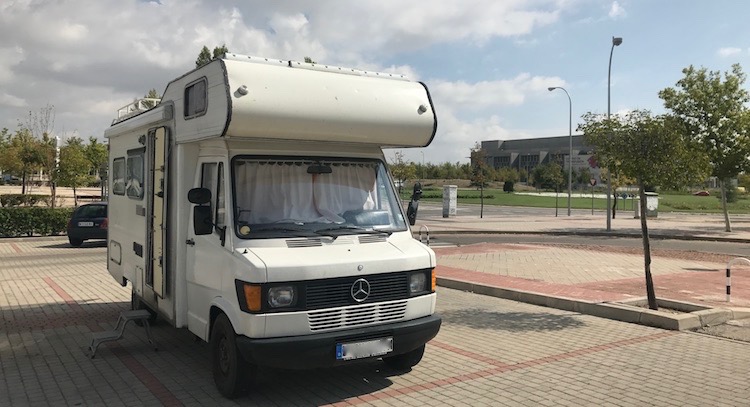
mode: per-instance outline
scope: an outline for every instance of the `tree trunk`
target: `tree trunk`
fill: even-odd
[[[650,248],[650,244],[648,232],[647,219],[646,213],[647,209],[646,201],[645,188],[643,184],[639,182],[640,210],[640,217],[642,233],[644,260],[644,264],[646,284],[646,288],[649,308],[657,311],[658,307],[656,300],[652,276],[650,268],[651,263]]]
[[[26,194],[26,171],[24,170],[22,174],[22,194]]]
[[[483,218],[483,205],[484,201],[483,192],[483,186],[484,180],[481,180],[480,183],[480,218]]]
[[[618,200],[617,196],[617,192],[616,188],[613,188],[613,196],[612,215],[612,219],[615,219],[616,215],[617,202]]]
[[[722,206],[725,222],[725,232],[731,232],[731,225],[729,217],[727,204],[726,197],[726,185],[724,180],[719,180],[720,187],[721,193],[721,200]]]

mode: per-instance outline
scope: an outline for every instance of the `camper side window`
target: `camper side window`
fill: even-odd
[[[204,114],[207,106],[206,79],[204,78],[185,87],[184,110],[184,117],[187,119]]]
[[[218,210],[217,206],[214,206],[217,201],[218,190],[217,183],[218,174],[217,167],[218,167],[217,163],[203,163],[201,169],[201,187],[210,190],[211,194],[211,203],[212,207]],[[214,223],[216,224],[216,220]]]
[[[226,223],[225,218],[226,209],[225,208],[225,203],[223,187],[224,185],[224,170],[223,163],[218,163],[218,175],[216,193],[216,206],[215,223],[218,228],[224,228]]]
[[[127,196],[131,198],[140,200],[143,198],[144,172],[144,167],[143,150],[135,152],[128,152],[127,165],[127,169],[128,177],[126,187]]]
[[[113,160],[112,169],[113,179],[112,192],[116,195],[125,195],[126,187],[125,160],[124,156]]]

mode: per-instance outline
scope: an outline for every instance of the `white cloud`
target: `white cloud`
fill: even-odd
[[[612,19],[624,18],[627,14],[624,8],[620,5],[618,1],[613,1],[610,7],[610,9],[608,13],[608,16]]]
[[[490,109],[502,106],[517,106],[522,104],[530,94],[538,94],[549,91],[546,89],[551,86],[565,86],[565,81],[558,77],[532,76],[528,73],[522,73],[509,80],[483,81],[474,83],[437,81],[431,81],[430,89],[435,96],[435,100],[439,100],[442,105],[449,105],[458,109]]]
[[[436,136],[432,144],[423,150],[427,160],[434,163],[445,162],[467,161],[469,150],[475,143],[485,140],[508,139],[529,136],[524,132],[510,129],[501,116],[496,113],[502,109],[522,105],[530,99],[548,95],[550,86],[566,86],[566,82],[558,77],[533,76],[528,73],[522,73],[511,79],[470,83],[465,82],[433,81],[428,82],[438,118],[438,127]],[[406,160],[416,162],[421,160],[421,149],[404,149],[403,153]]]
[[[166,0],[147,2],[140,0],[63,1],[35,0],[0,1],[0,127],[13,128],[28,112],[49,104],[55,105],[57,130],[76,131],[81,137],[100,136],[110,124],[117,108],[155,88],[161,93],[169,81],[192,69],[200,47],[226,44],[232,52],[276,58],[301,60],[306,55],[321,63],[405,74],[413,80],[422,80],[426,75],[404,61],[402,56],[445,44],[466,43],[482,45],[496,38],[506,38],[511,41],[533,35],[536,28],[556,23],[567,0],[496,0],[436,1],[429,4],[391,0],[366,0],[354,2],[291,0],[285,2],[209,0]],[[533,94],[546,91],[546,87],[565,83],[560,78],[539,76],[525,73],[513,78],[473,83],[426,78],[434,95],[439,116],[439,136],[432,150],[449,149],[435,154],[447,159],[476,140],[500,137],[504,131],[501,117],[491,112],[481,115],[466,115],[467,111],[485,111],[500,106],[519,106]]]
[[[743,51],[739,48],[735,47],[723,47],[725,48],[720,48],[717,52],[717,54],[721,57],[728,57],[740,54]]]
[[[26,101],[18,97],[5,93],[0,93],[0,106],[20,108],[25,107],[28,105]]]

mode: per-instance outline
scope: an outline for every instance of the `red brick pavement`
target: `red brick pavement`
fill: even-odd
[[[657,275],[653,277],[657,298],[691,302],[714,307],[750,307],[750,269],[737,266],[732,270],[731,289],[732,294],[730,303],[726,302],[726,282],[725,273],[726,265],[734,256],[693,251],[669,250],[661,249],[652,251],[652,263],[659,258],[668,258],[701,262],[700,266],[686,272],[666,275]],[[452,267],[441,266],[438,259],[438,276],[488,286],[593,302],[621,301],[628,298],[646,297],[645,277],[616,279],[606,281],[572,284],[564,284],[554,281],[513,277],[468,270]],[[599,253],[614,253],[631,254],[634,266],[643,268],[643,258],[642,249],[636,248],[592,245],[544,244],[526,245],[481,243],[459,247],[434,248],[438,256],[494,253],[505,250],[539,250],[541,246]],[[596,264],[596,257],[592,256],[587,259],[587,265]],[[560,256],[559,262],[572,261],[568,258]],[[540,273],[540,277],[549,277],[549,274]]]

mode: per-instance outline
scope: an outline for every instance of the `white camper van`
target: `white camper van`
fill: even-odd
[[[341,365],[364,359],[380,358],[391,367],[405,370],[419,363],[426,345],[438,332],[442,320],[435,314],[436,260],[433,250],[414,239],[385,163],[382,147],[425,147],[431,142],[436,130],[436,118],[427,88],[402,76],[229,54],[170,82],[161,101],[149,101],[156,106],[141,110],[139,101],[123,109],[105,134],[110,144],[108,270],[118,283],[133,286],[133,308],[145,308],[179,328],[186,328],[210,345],[215,383],[227,398],[236,395],[255,367],[310,368]]]

